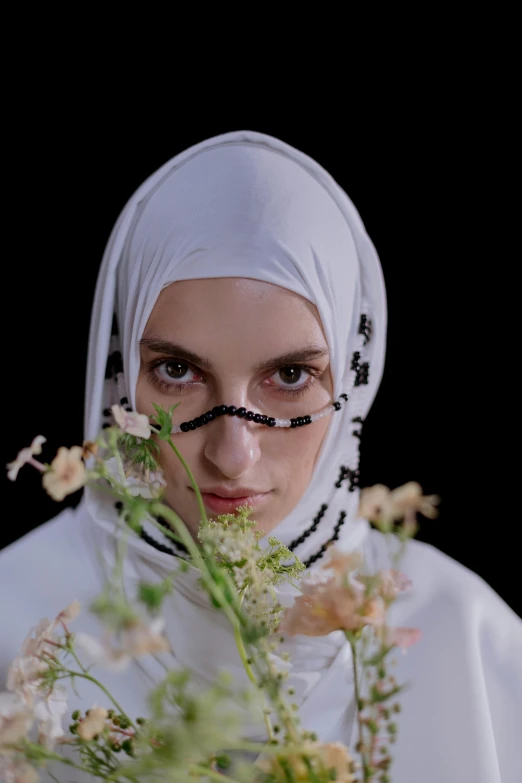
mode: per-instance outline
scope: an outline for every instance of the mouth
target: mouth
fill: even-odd
[[[271,491],[267,492],[258,492],[254,490],[240,488],[234,492],[239,493],[234,496],[231,492],[224,489],[213,492],[207,492],[201,491],[202,498],[206,509],[216,514],[221,514],[234,513],[239,506],[245,506],[258,507],[267,501],[271,495]]]

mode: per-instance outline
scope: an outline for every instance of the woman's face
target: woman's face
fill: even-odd
[[[149,318],[140,346],[141,363],[137,387],[137,411],[153,415],[153,402],[166,408],[180,402],[173,419],[175,424],[193,419],[219,404],[232,405],[278,418],[292,418],[317,412],[333,399],[328,347],[316,307],[299,295],[272,284],[244,278],[222,278],[175,282],[162,291]],[[190,467],[201,490],[209,517],[231,512],[239,505],[254,505],[252,517],[267,534],[297,505],[308,485],[330,417],[299,428],[272,428],[226,414],[195,430],[174,435],[173,440]],[[167,483],[165,499],[195,534],[200,520],[196,499],[185,471],[168,444],[162,441],[160,461]]]

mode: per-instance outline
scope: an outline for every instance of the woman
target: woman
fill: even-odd
[[[358,451],[362,426],[378,387],[384,363],[386,319],[385,291],[377,254],[350,199],[316,162],[282,142],[261,134],[240,131],[209,139],[169,161],[137,190],[120,216],[109,241],[99,277],[92,318],[87,377],[86,438],[94,439],[116,403],[151,415],[153,402],[167,406],[180,402],[174,416],[176,443],[194,472],[209,513],[215,516],[248,501],[262,530],[283,540],[311,570],[320,566],[331,541],[346,551],[359,551],[376,569],[389,564],[383,536],[358,517]],[[434,782],[515,783],[522,773],[518,736],[522,715],[522,625],[516,616],[480,578],[428,545],[410,542],[401,566],[415,588],[394,606],[394,623],[420,628],[424,637],[397,665],[397,679],[406,682],[392,777],[401,783]],[[106,497],[89,490],[77,512],[67,511],[0,554],[0,584],[11,599],[2,608],[1,673],[5,672],[31,625],[41,616],[54,614],[75,597],[86,605],[100,587],[97,554],[114,551],[116,509]],[[293,637],[289,642],[293,669],[290,677],[304,726],[324,740],[354,740],[354,696],[349,647],[336,633],[325,637]],[[227,621],[209,607],[189,579],[181,580],[166,610],[167,632],[173,644],[174,665],[189,666],[198,682],[209,682],[225,667],[240,681],[244,676]],[[126,575],[129,582],[169,572],[178,553],[153,529],[130,541]],[[199,518],[195,497],[177,460],[162,450],[166,500],[196,534]],[[144,691],[161,673],[146,659],[138,670],[110,681],[116,696],[133,715],[144,711]],[[227,413],[202,421],[201,415],[223,404]],[[245,732],[257,737],[259,726]]]

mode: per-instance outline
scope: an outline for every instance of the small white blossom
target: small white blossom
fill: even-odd
[[[7,465],[8,472],[7,477],[12,481],[16,480],[19,470],[26,464],[32,461],[34,456],[42,453],[42,444],[46,442],[46,438],[38,434],[33,440],[30,447],[22,449],[18,454],[15,460]]]
[[[34,707],[34,717],[38,722],[39,742],[44,745],[50,750],[53,746],[55,741],[64,735],[62,724],[62,717],[68,712],[67,693],[65,688],[55,684],[52,691],[44,696]]]
[[[151,432],[149,421],[147,415],[127,411],[122,407],[118,405],[113,405],[111,409],[114,417],[119,427],[123,432],[146,440],[150,438]]]
[[[66,447],[60,447],[55,458],[52,462],[49,469],[43,476],[42,482],[45,489],[52,498],[57,501],[62,501],[65,497],[79,489],[85,484],[87,476],[85,466],[82,459],[83,449],[77,445],[68,450]]]
[[[82,739],[87,741],[91,740],[102,731],[105,726],[105,723],[108,717],[108,711],[104,708],[93,706],[88,712],[85,718],[81,720],[78,726],[77,733]]]
[[[33,722],[33,715],[21,698],[16,694],[12,693],[2,692],[0,695],[0,756],[9,752],[8,746],[17,743],[26,736]]]
[[[128,629],[124,630],[114,637],[107,636],[102,640],[85,633],[79,633],[76,637],[76,643],[78,647],[84,650],[92,662],[114,671],[123,671],[133,658],[150,653],[157,653],[170,650],[170,645],[163,633],[165,625],[165,619],[157,617],[150,621],[141,620]]]

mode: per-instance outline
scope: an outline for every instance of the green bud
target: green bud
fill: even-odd
[[[120,718],[119,722],[120,728],[125,729],[129,728],[130,724],[130,722],[126,717],[122,716],[120,716]]]
[[[218,767],[222,770],[227,770],[232,766],[232,761],[230,757],[226,754],[222,754],[215,757],[215,761]]]
[[[75,734],[77,733],[77,724],[71,724],[69,727],[69,729],[70,733]]]
[[[401,706],[399,703],[395,703],[392,708],[395,713],[397,713],[401,712]]]
[[[295,693],[295,689],[293,687],[289,687],[287,692],[288,692],[289,695],[294,695]]]
[[[136,723],[139,725],[143,725],[146,723],[146,719],[142,717],[138,717],[136,720]]]
[[[132,756],[134,755],[134,746],[132,741],[129,737],[129,739],[125,739],[121,744],[121,746],[124,751],[127,755]]]
[[[72,713],[71,718],[76,721],[77,720],[79,719],[80,715],[81,714],[79,708]]]
[[[397,730],[397,724],[392,722],[391,721],[388,725],[387,723],[387,729],[390,734],[396,734]]]

